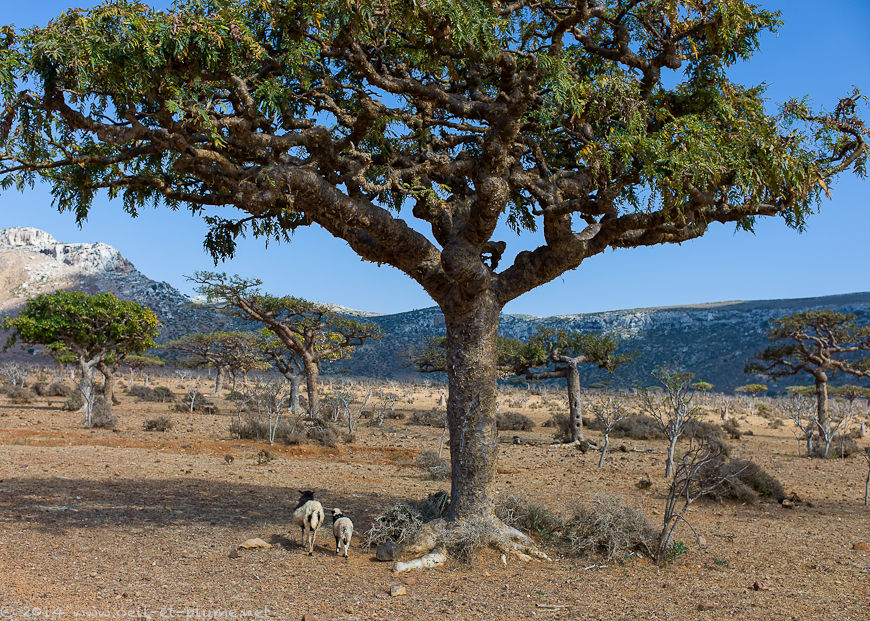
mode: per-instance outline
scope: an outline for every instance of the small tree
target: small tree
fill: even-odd
[[[140,353],[154,346],[160,324],[154,312],[136,302],[118,300],[111,292],[90,295],[77,291],[59,291],[30,299],[17,317],[4,319],[4,327],[12,331],[7,346],[18,340],[32,344],[41,344],[54,353],[74,355],[81,371],[80,391],[83,399],[87,425],[91,426],[91,414],[94,402],[93,371],[99,365],[131,353]],[[109,397],[107,407],[112,405]]]
[[[604,462],[609,443],[609,436],[615,425],[620,421],[624,419],[626,414],[624,409],[618,401],[610,396],[596,401],[592,404],[592,410],[603,433],[603,441],[598,467],[599,468],[603,467]]]
[[[870,358],[856,358],[859,353],[870,351],[870,326],[858,326],[855,322],[856,315],[826,309],[801,312],[771,320],[771,328],[767,332],[768,340],[777,343],[755,355],[756,361],[747,365],[746,372],[776,378],[795,375],[802,372],[811,375],[815,381],[815,392],[817,404],[817,418],[821,426],[827,425],[828,390],[827,385],[830,378],[839,372],[861,377],[870,377]]]
[[[754,408],[757,397],[768,390],[768,386],[761,384],[755,383],[741,386],[735,388],[735,392],[739,392],[747,394],[750,396],[750,416],[754,414]]]
[[[207,297],[211,302],[223,305],[223,311],[232,316],[259,323],[270,330],[278,339],[300,359],[306,377],[309,415],[316,416],[318,411],[318,380],[321,362],[334,361],[350,355],[354,349],[372,338],[381,338],[381,332],[377,324],[361,322],[338,314],[326,306],[290,296],[279,297],[261,293],[259,288],[262,283],[259,279],[245,279],[220,273],[202,271],[195,274],[191,280],[199,284],[198,291]]]
[[[277,338],[273,332],[267,328],[263,328],[257,334],[256,345],[265,361],[269,363],[290,382],[290,411],[295,415],[300,411],[299,397],[299,388],[304,375],[304,368],[301,358],[284,345],[283,341]]]
[[[868,497],[870,497],[870,447],[865,447],[863,454],[867,463],[867,474],[865,480],[864,505],[868,507]]]
[[[798,429],[802,432],[807,458],[813,454],[813,439],[817,426],[817,411],[812,401],[807,394],[800,394],[804,391],[793,391],[794,394],[791,395],[783,401],[782,407],[786,417],[793,421]],[[800,447],[797,452],[800,454]]]
[[[574,331],[556,330],[540,327],[530,339],[516,351],[513,360],[514,372],[529,379],[565,378],[567,387],[569,411],[569,442],[578,442],[583,440],[581,392],[579,366],[585,364],[593,364],[612,373],[617,367],[630,361],[634,355],[628,354],[617,355],[618,342],[613,335],[591,334]]]
[[[692,383],[694,375],[688,372],[674,372],[661,369],[657,369],[651,373],[660,383],[662,388],[657,387],[643,389],[640,393],[641,409],[655,420],[657,425],[668,439],[669,444],[666,462],[665,476],[670,478],[673,472],[674,456],[677,441],[687,429],[690,422],[697,418],[699,411],[694,404],[695,393]]]
[[[27,374],[24,365],[14,362],[7,362],[0,365],[0,378],[4,378],[11,383],[13,387],[24,386],[25,384]]]

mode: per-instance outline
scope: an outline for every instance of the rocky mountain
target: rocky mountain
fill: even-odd
[[[14,313],[30,297],[57,290],[80,290],[90,293],[109,291],[121,299],[138,301],[154,310],[163,324],[161,340],[173,338],[182,334],[203,329],[214,320],[214,314],[190,308],[191,300],[167,283],[151,280],[138,271],[117,249],[103,243],[61,243],[45,231],[26,227],[0,229],[0,313]]]
[[[614,376],[592,369],[584,371],[584,383],[604,381],[627,387],[652,384],[649,372],[658,366],[689,370],[722,392],[758,380],[742,373],[748,358],[768,345],[764,333],[771,318],[807,309],[828,308],[856,314],[860,323],[870,323],[870,292],[825,297],[747,302],[727,302],[681,307],[652,308],[545,317],[503,314],[499,331],[506,336],[526,339],[539,325],[591,332],[612,332],[621,340],[622,349],[638,351],[638,357]],[[215,312],[191,308],[191,300],[169,284],[151,280],[139,272],[119,251],[105,244],[62,244],[44,231],[31,228],[0,229],[0,313],[13,312],[30,297],[59,289],[77,289],[89,292],[112,291],[120,298],[138,301],[154,309],[164,324],[161,341],[191,332],[242,327]],[[332,368],[360,376],[382,378],[420,377],[405,365],[403,353],[426,337],[444,335],[444,318],[436,307],[388,315],[378,315],[330,305],[337,312],[379,324],[386,338],[361,346],[352,358],[339,362]],[[809,378],[799,376],[781,381],[782,385],[809,383]]]
[[[614,376],[596,369],[585,369],[583,383],[609,382],[622,387],[647,386],[654,383],[649,373],[658,366],[690,371],[699,378],[712,383],[717,391],[728,392],[739,386],[760,381],[743,373],[748,358],[768,345],[765,334],[771,318],[809,309],[831,308],[843,312],[856,313],[859,323],[870,324],[870,292],[825,297],[745,302],[727,302],[681,307],[652,308],[545,317],[502,314],[499,332],[506,337],[527,338],[540,326],[588,332],[611,332],[619,338],[622,351],[636,351],[638,355],[633,362],[619,369]],[[353,358],[341,363],[347,371],[357,374],[389,377],[418,375],[402,365],[402,354],[425,337],[445,334],[443,318],[438,308],[428,308],[405,313],[367,318],[380,325],[387,338],[360,348]],[[798,376],[781,380],[778,385],[767,382],[774,389],[793,384],[810,384],[810,378]],[[832,383],[858,383],[855,378],[837,377]]]

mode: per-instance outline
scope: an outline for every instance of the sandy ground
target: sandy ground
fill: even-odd
[[[336,447],[274,447],[275,461],[257,466],[255,455],[264,446],[231,438],[227,431],[231,416],[172,413],[168,404],[140,403],[122,393],[117,431],[83,429],[80,414],[60,411],[58,398],[39,398],[25,406],[0,397],[0,619],[140,618],[389,619],[853,619],[870,619],[870,552],[851,549],[857,541],[870,541],[870,510],[863,505],[864,458],[822,461],[797,457],[797,443],[788,424],[775,430],[760,416],[740,422],[755,434],[733,443],[734,455],[753,458],[806,503],[789,509],[776,504],[695,503],[688,515],[708,544],[700,550],[688,528],[677,532],[689,551],[662,569],[643,559],[615,562],[565,556],[559,548],[548,547],[553,563],[501,562],[497,554],[484,552],[469,566],[455,563],[410,575],[396,575],[355,537],[349,560],[335,557],[331,533],[321,529],[314,558],[303,553],[289,519],[300,489],[313,489],[326,507],[338,506],[354,519],[358,534],[367,529],[375,515],[397,502],[450,487],[447,482],[430,481],[411,463],[420,450],[437,450],[441,430],[389,420],[382,429],[361,427],[353,444]],[[576,501],[617,493],[658,524],[665,493],[663,442],[617,440],[603,469],[596,469],[599,454],[550,445],[553,429],[540,427],[560,400],[534,397],[509,409],[527,414],[539,425],[530,432],[504,432],[537,444],[501,444],[497,491],[529,495],[558,512],[567,512]],[[402,411],[434,408],[439,390],[403,388]],[[164,413],[173,419],[172,432],[143,432],[143,421]],[[271,549],[233,551],[252,536],[274,543]],[[390,584],[405,583],[407,595],[390,597]],[[641,492],[634,484],[646,474],[654,483]],[[755,581],[763,581],[770,590],[753,590]]]

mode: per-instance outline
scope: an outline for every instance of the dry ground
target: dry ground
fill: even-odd
[[[501,563],[497,555],[484,553],[470,567],[454,565],[397,577],[355,538],[349,561],[335,557],[331,533],[321,530],[314,559],[301,552],[294,527],[291,540],[284,538],[299,489],[313,489],[326,507],[338,506],[353,517],[359,534],[369,526],[373,516],[396,502],[448,488],[448,483],[428,481],[411,463],[418,451],[437,448],[441,431],[391,420],[381,429],[360,427],[354,444],[337,447],[274,447],[279,459],[258,466],[253,458],[263,446],[228,437],[229,416],[172,413],[168,404],[140,403],[122,394],[117,431],[83,429],[79,414],[59,411],[60,398],[39,398],[30,405],[16,405],[0,397],[0,619],[37,618],[240,618],[244,613],[270,619],[444,619],[856,619],[870,619],[870,552],[852,550],[854,542],[870,540],[870,509],[863,506],[864,459],[808,460],[796,456],[797,444],[788,425],[774,430],[759,416],[741,424],[755,433],[733,444],[736,456],[753,458],[807,503],[788,510],[776,504],[749,505],[697,503],[689,515],[709,547],[700,551],[687,530],[678,531],[689,552],[662,569],[643,559],[617,563],[566,557],[550,547],[553,563]],[[501,444],[498,492],[527,494],[557,511],[567,511],[574,502],[601,494],[620,494],[658,523],[665,491],[662,443],[618,439],[603,470],[596,469],[598,454],[549,445],[553,430],[539,426],[551,413],[536,397],[509,410],[525,412],[539,425],[531,432],[509,432],[539,445]],[[401,400],[400,410],[431,409],[439,390],[423,388]],[[170,433],[144,432],[143,421],[168,412],[176,425]],[[233,552],[242,541],[256,536],[276,544],[270,549]],[[408,595],[390,598],[389,586],[405,581]],[[652,488],[639,492],[634,485],[646,472],[653,480]],[[754,581],[764,581],[770,590],[753,591]]]

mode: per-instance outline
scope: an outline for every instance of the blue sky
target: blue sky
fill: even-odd
[[[807,232],[799,234],[773,218],[758,223],[756,234],[735,233],[733,226],[719,225],[701,239],[674,246],[611,251],[587,260],[582,266],[508,304],[506,312],[551,315],[718,301],[805,297],[870,290],[870,182],[844,176],[833,185],[831,200],[824,203],[820,212],[810,218]],[[756,57],[732,70],[732,79],[745,85],[767,82],[771,111],[788,97],[805,95],[830,110],[855,84],[870,94],[870,40],[865,33],[870,20],[870,0],[829,0],[823,4],[808,0],[769,0],[761,4],[782,11],[785,24],[777,35],[765,36]],[[398,270],[361,261],[344,243],[315,228],[299,230],[290,244],[271,244],[267,249],[261,239],[241,240],[236,258],[217,267],[227,272],[262,278],[266,290],[376,312],[399,312],[433,305],[423,289]],[[189,294],[192,290],[184,277],[199,269],[213,269],[212,261],[201,248],[206,226],[185,211],[146,210],[134,221],[106,198],[99,199],[80,230],[71,214],[55,212],[46,187],[20,194],[10,191],[0,196],[0,227],[31,226],[46,230],[62,242],[102,241],[116,247],[148,277],[166,281]],[[67,7],[97,5],[91,0],[46,0],[19,3],[3,0],[0,22],[26,26],[43,24]],[[506,229],[500,236],[514,253],[535,245],[536,235],[517,237]],[[154,6],[167,6],[170,2],[158,0]]]

